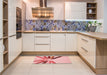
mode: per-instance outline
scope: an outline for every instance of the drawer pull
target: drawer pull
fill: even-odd
[[[86,48],[81,47],[84,51],[88,52],[88,50],[84,49]]]
[[[83,41],[88,42],[87,40],[82,38]]]
[[[38,45],[50,45],[48,44],[35,44]]]
[[[51,36],[49,36],[35,36],[41,38],[47,38]]]

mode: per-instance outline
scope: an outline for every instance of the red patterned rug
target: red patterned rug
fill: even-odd
[[[34,64],[58,64],[56,63],[61,64],[71,63],[69,56],[36,56],[34,62]]]

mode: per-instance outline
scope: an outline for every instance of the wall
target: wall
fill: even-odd
[[[38,7],[39,5],[39,0],[23,0],[26,4],[26,19],[28,20],[33,19],[32,16],[32,12],[31,8],[34,7]]]
[[[26,4],[23,0],[22,5],[22,31],[24,31],[25,27],[24,29],[26,22]]]
[[[104,29],[104,32],[107,33],[107,0],[104,0],[104,27],[103,25]]]
[[[104,16],[103,12],[104,14],[104,0],[95,0],[96,3],[97,1],[97,18],[99,19],[103,19],[104,18],[103,14]]]
[[[22,8],[22,0],[16,0],[16,7]]]
[[[54,7],[54,17],[55,15],[54,19],[59,20],[63,20],[64,18],[64,2],[65,0],[52,0],[48,0],[48,6],[50,7]],[[33,19],[32,16],[32,12],[31,8],[34,7],[38,7],[39,5],[39,0],[24,0],[26,4],[26,9],[27,7],[26,12],[26,19],[29,20]],[[73,1],[78,2],[91,2],[94,0],[67,0],[65,1],[72,1],[75,2]]]

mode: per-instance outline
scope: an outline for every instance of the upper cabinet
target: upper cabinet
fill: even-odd
[[[97,19],[97,3],[87,3],[87,19]]]
[[[16,0],[9,0],[8,3],[9,4],[8,7],[9,11],[8,9],[8,17],[9,15],[8,20],[8,25],[9,23],[8,29],[8,33],[9,35],[7,36],[11,36],[16,34]]]
[[[87,3],[85,2],[65,2],[65,19],[86,19],[86,7]]]

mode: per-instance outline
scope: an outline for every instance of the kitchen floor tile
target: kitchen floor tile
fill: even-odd
[[[71,56],[69,57],[72,63],[70,64],[33,64],[33,63],[35,56],[20,56],[7,70],[2,74],[5,75],[95,75],[95,73],[81,60],[79,56]]]

